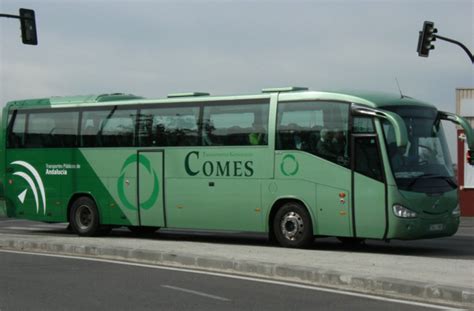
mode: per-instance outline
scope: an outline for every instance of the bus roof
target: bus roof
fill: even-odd
[[[433,105],[413,98],[409,96],[399,94],[391,93],[376,92],[364,91],[339,91],[340,93],[344,93],[350,96],[361,98],[373,103],[374,107],[395,106],[404,105],[415,106],[428,106],[432,107]]]
[[[381,108],[385,106],[425,106],[434,107],[434,106],[412,98],[398,94],[382,93],[379,92],[343,90],[321,91],[313,91],[300,87],[287,87],[283,88],[272,88],[264,89],[262,93],[250,95],[210,96],[208,93],[196,92],[173,94],[167,98],[157,99],[150,99],[130,94],[119,93],[94,95],[57,97],[11,101],[6,105],[10,108],[23,108],[43,107],[48,106],[60,108],[66,107],[95,106],[102,106],[104,102],[113,102],[117,105],[138,104],[164,103],[187,102],[217,101],[234,100],[245,100],[269,98],[274,94],[279,93],[279,101],[285,101],[308,100],[328,100],[352,102],[357,104],[375,108]]]

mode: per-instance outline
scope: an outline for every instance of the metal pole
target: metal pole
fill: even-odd
[[[21,17],[17,15],[7,14],[0,13],[0,17],[13,18],[18,19],[22,20],[20,19],[27,20],[33,20],[33,18],[29,17]]]
[[[471,61],[474,65],[474,56],[465,45],[462,44],[462,43],[452,39],[435,34],[434,33],[434,37],[438,39],[443,40],[448,42],[453,43],[461,47],[468,55],[471,60]]]
[[[1,14],[0,12],[0,17],[12,18],[21,19],[21,17],[16,15],[6,14]]]

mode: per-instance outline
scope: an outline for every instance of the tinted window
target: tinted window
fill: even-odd
[[[136,110],[134,109],[119,109],[116,107],[112,107],[102,110],[95,110],[85,111],[82,113],[81,136],[81,146],[86,147],[125,147],[136,146],[134,141]]]
[[[375,137],[359,137],[355,139],[355,171],[366,176],[373,178],[377,180],[383,181],[382,169],[381,162]]]
[[[285,150],[300,150],[308,152],[345,166],[349,166],[348,153],[348,126],[349,104],[332,102],[315,101],[311,102],[294,102],[280,103],[278,109],[277,132],[277,148]]]
[[[108,110],[100,110],[84,111],[82,114],[81,137],[81,146],[86,147],[96,147],[101,146],[101,141],[99,140],[99,136],[102,124],[108,115],[112,113],[112,107]]]
[[[28,116],[27,127],[27,132],[24,145],[26,147],[75,147],[76,143],[78,127],[79,112],[67,111],[62,112],[47,110],[49,111],[34,112],[30,112]]]
[[[136,110],[121,110],[117,109],[104,120],[100,127],[99,135],[99,139],[102,147],[125,147],[134,146],[135,121],[136,115]]]
[[[155,108],[141,109],[138,121],[138,135],[141,146],[194,146],[198,145],[198,129],[199,107],[184,107],[162,108]]]
[[[356,133],[373,133],[375,132],[374,128],[373,119],[368,117],[354,117],[353,120],[353,132]]]
[[[26,123],[26,113],[16,112],[14,118],[10,116],[8,143],[8,147],[13,148],[20,148],[24,146],[25,129]],[[13,116],[13,114],[10,115]]]
[[[416,107],[405,106],[403,107],[391,106],[385,108],[399,114],[402,118],[407,128],[408,140],[408,145],[404,148],[397,147],[394,127],[386,119],[382,122],[388,154],[392,170],[397,184],[400,189],[408,191],[431,193],[439,193],[451,191],[457,187],[452,164],[448,147],[442,126],[438,118],[436,109],[432,108]]]
[[[210,105],[204,107],[203,115],[202,144],[208,146],[217,146],[222,145],[226,146],[247,145],[268,145],[268,116],[269,106],[266,102],[259,104],[254,104]]]

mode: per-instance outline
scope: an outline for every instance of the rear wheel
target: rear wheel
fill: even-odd
[[[70,223],[72,230],[76,233],[81,236],[95,236],[101,233],[100,229],[100,225],[99,216],[96,204],[91,198],[87,197],[80,197],[73,203],[71,207],[70,218]]]
[[[305,207],[295,201],[286,203],[277,211],[273,220],[273,232],[277,241],[282,247],[301,248],[309,246],[313,241],[314,239],[311,220],[310,216]]]

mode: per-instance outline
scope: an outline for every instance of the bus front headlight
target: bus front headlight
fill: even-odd
[[[393,206],[393,211],[395,215],[396,216],[402,218],[413,218],[417,217],[417,213],[413,211],[412,211],[405,207],[401,205],[396,204],[394,205]]]
[[[454,210],[452,212],[452,216],[457,217],[459,217],[461,214],[461,212],[459,204],[458,204]]]

